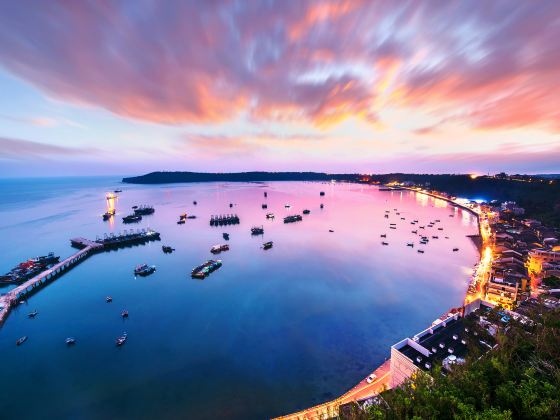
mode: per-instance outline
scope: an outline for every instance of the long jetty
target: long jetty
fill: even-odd
[[[72,246],[79,249],[77,252],[60,262],[21,284],[0,297],[0,325],[4,322],[13,307],[17,304],[20,299],[24,299],[37,291],[43,286],[53,281],[68,270],[84,260],[91,255],[98,252],[110,250],[116,247],[144,243],[153,240],[159,240],[160,233],[150,230],[133,233],[133,232],[123,235],[114,236],[114,235],[94,241],[79,237],[70,240]]]

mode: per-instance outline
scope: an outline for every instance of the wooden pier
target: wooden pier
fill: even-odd
[[[25,298],[42,286],[50,282],[63,273],[85,259],[93,253],[103,249],[103,245],[80,238],[88,242],[83,242],[83,247],[76,253],[16,287],[0,297],[0,325],[7,317],[11,308],[16,305],[20,299]]]
[[[115,247],[136,245],[154,240],[159,240],[160,234],[149,229],[116,236],[109,236],[104,239],[93,241],[80,237],[71,239],[70,241],[72,246],[79,249],[76,253],[16,287],[0,297],[0,325],[4,322],[13,306],[17,305],[20,300],[24,299],[45,285],[49,283],[91,255],[98,252],[114,249]]]

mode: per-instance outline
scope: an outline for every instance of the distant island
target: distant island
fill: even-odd
[[[278,181],[323,181],[338,180],[353,181],[358,180],[359,174],[331,174],[315,172],[274,172],[254,171],[252,172],[226,173],[174,172],[154,172],[139,176],[123,178],[122,182],[136,184],[153,184],[176,183],[203,182],[255,182]]]

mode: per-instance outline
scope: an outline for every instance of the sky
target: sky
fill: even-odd
[[[560,0],[430,1],[374,1],[207,0],[61,1],[17,0],[0,2],[0,173],[1,177],[117,174],[130,175],[159,170],[209,171],[288,170],[375,173],[400,172],[441,173],[560,173]]]

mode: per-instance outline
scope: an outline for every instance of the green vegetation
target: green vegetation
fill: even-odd
[[[405,383],[401,388],[386,391],[381,394],[386,404],[373,405],[365,412],[355,409],[353,413],[342,417],[349,419],[516,419],[560,419],[560,310],[548,311],[540,307],[530,316],[535,322],[531,327],[511,320],[506,330],[497,333],[498,346],[482,356],[478,354],[470,355],[465,365],[457,367],[445,377],[439,369],[431,376],[423,374]]]
[[[555,276],[549,276],[551,277],[547,277],[542,280],[542,284],[552,289],[556,289],[560,288],[560,278]]]

